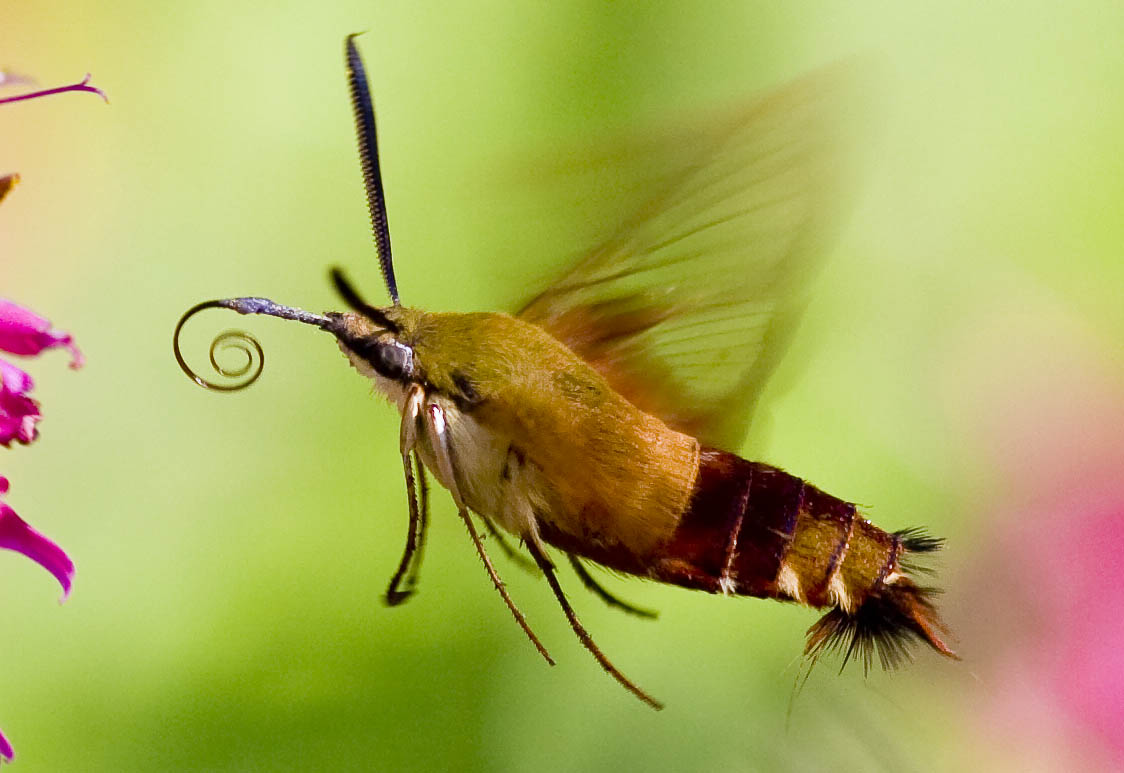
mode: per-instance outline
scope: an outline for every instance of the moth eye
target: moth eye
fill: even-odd
[[[413,374],[413,351],[410,347],[395,341],[372,341],[359,354],[370,363],[377,373],[387,378],[395,380],[405,380],[411,378]]]
[[[413,356],[412,349],[396,342],[380,347],[380,356],[386,370],[395,374],[394,378],[408,377],[412,374]]]

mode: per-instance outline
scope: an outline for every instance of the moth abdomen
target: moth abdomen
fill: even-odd
[[[854,504],[838,499],[780,469],[708,447],[700,452],[699,470],[690,501],[672,538],[660,548],[652,578],[706,592],[790,600],[831,611],[810,629],[806,652],[813,658],[830,649],[844,648],[846,659],[858,654],[868,666],[875,653],[886,668],[905,657],[910,640],[922,640],[944,655],[954,655],[940,637],[945,629],[931,601],[933,591],[917,585],[909,575],[912,557],[938,549],[941,542],[916,531],[888,533],[860,516]]]

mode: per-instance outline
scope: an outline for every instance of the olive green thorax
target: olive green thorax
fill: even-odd
[[[402,306],[391,306],[377,310],[398,329],[391,330],[359,313],[341,314],[341,323],[345,333],[340,337],[347,349],[357,350],[356,341],[395,341],[410,348],[414,354],[414,382],[456,400],[463,410],[471,410],[495,401],[506,402],[512,394],[534,389],[542,400],[561,399],[568,403],[577,401],[591,408],[608,397],[616,397],[609,386],[598,373],[564,345],[540,328],[503,313],[433,313]]]
[[[598,373],[567,348],[540,328],[502,313],[435,313],[417,315],[412,319],[408,339],[431,387],[463,404],[462,409],[484,408],[488,403],[506,403],[511,394],[537,393],[538,399],[551,402],[563,397],[584,400],[589,408],[611,390]],[[580,389],[567,390],[561,374],[581,385]],[[568,407],[559,403],[558,410]]]
[[[414,358],[411,381],[452,400],[458,410],[523,455],[540,472],[549,490],[541,493],[555,527],[578,538],[622,545],[637,555],[646,553],[670,534],[684,508],[697,468],[698,442],[693,438],[671,429],[618,394],[596,370],[542,328],[503,313],[433,313],[397,306],[377,310],[386,318],[383,326],[354,313],[342,316],[344,346],[352,336],[409,346]]]

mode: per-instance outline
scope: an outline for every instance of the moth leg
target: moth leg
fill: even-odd
[[[418,552],[419,540],[424,541],[425,529],[427,524],[428,496],[424,475],[419,466],[423,496],[421,509],[418,504],[412,458],[417,442],[417,426],[420,419],[424,392],[420,386],[414,386],[407,396],[400,429],[400,449],[403,465],[409,505],[409,523],[406,543],[401,560],[389,584],[383,600],[389,606],[395,606],[404,602],[414,593],[420,556]],[[399,586],[412,562],[414,566],[405,590],[400,590]]]
[[[544,574],[549,584],[579,640],[591,653],[604,669],[626,689],[654,709],[661,710],[664,706],[632,682],[617,669],[597,646],[579,620],[566,598],[556,577],[552,563],[534,539],[529,539],[527,543],[528,549]]]
[[[419,454],[415,451],[413,455],[418,485],[420,510],[419,514],[417,548],[411,562],[406,579],[407,589],[410,593],[414,592],[419,579],[420,568],[424,551],[429,517],[429,489],[426,472]]]
[[[618,598],[603,587],[592,577],[579,560],[577,556],[568,553],[567,556],[575,572],[585,587],[603,600],[608,606],[615,607],[623,611],[643,618],[654,619],[658,616],[658,612],[635,606]]]
[[[482,543],[459,491],[451,457],[444,411],[438,404],[431,403],[426,406],[424,422],[430,446],[438,468],[439,476],[448,487],[472,541],[493,583],[521,628],[547,662],[552,666],[555,662],[530,627],[522,613],[510,597],[504,584],[500,579]]]
[[[494,540],[503,553],[512,561],[525,571],[539,577],[540,573],[537,565],[533,560],[529,559],[512,546],[489,518],[480,516],[490,537]]]

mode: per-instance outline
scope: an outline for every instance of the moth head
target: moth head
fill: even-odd
[[[336,335],[341,349],[358,368],[367,375],[377,375],[390,380],[402,383],[414,381],[417,371],[413,347],[399,339],[396,332],[371,325],[369,319],[360,314],[349,313],[338,316],[344,330]]]
[[[329,331],[335,335],[340,347],[360,372],[372,377],[377,376],[402,384],[423,380],[412,343],[413,311],[397,305],[381,308],[372,306],[364,301],[339,268],[332,268],[331,276],[337,290],[352,312],[326,315],[334,321]]]
[[[196,314],[208,308],[226,308],[242,314],[258,314],[309,324],[333,335],[346,355],[361,372],[372,377],[378,376],[400,384],[422,380],[411,339],[417,312],[397,304],[381,308],[373,306],[364,301],[340,269],[333,268],[331,274],[334,284],[351,311],[319,314],[280,304],[266,298],[254,297],[231,298],[203,302],[189,309],[180,319],[173,334],[173,351],[182,370],[199,385],[218,391],[233,391],[247,387],[259,378],[264,364],[264,352],[256,339],[245,331],[230,330],[220,334],[211,342],[210,363],[215,372],[234,381],[227,384],[205,379],[188,366],[181,353],[180,338],[185,323]],[[242,352],[246,360],[236,366],[220,365],[218,352],[230,349]]]

